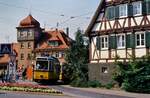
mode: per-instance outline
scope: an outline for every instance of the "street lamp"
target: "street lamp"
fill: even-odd
[[[9,69],[8,67],[9,72],[8,70],[9,74],[8,72],[9,75],[9,78],[10,82],[15,82],[15,80],[16,76],[15,78],[16,72],[16,63],[15,62],[16,58],[16,54],[14,52],[9,55],[10,56]]]

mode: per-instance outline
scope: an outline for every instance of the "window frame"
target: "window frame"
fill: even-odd
[[[126,38],[125,34],[118,34],[116,35],[117,45],[117,49],[125,48],[126,46]],[[124,35],[124,39],[123,41],[123,37]],[[119,35],[120,37],[118,40]],[[124,46],[123,44],[124,42]]]
[[[137,48],[140,47],[145,47],[146,43],[146,39],[145,32],[137,32],[139,33],[135,33],[135,44]],[[137,35],[139,35],[139,45],[137,45]],[[142,35],[143,33],[144,35],[144,39],[142,39]],[[142,45],[142,40],[144,41],[144,45]]]
[[[123,18],[128,16],[128,4],[122,4],[118,5],[119,7],[119,18]],[[125,8],[125,10],[124,9],[122,10],[121,8],[121,7]],[[123,16],[122,14],[121,16],[122,13],[120,12],[122,11],[123,13]],[[124,11],[125,11],[124,13],[123,10]]]
[[[101,40],[100,46],[102,50],[108,49],[109,45],[109,40],[108,35],[102,35],[104,36],[100,36],[100,42]],[[104,44],[104,48],[103,45],[102,44]],[[107,40],[106,41],[106,39],[107,39]]]
[[[133,9],[132,8],[133,14],[133,16],[137,16],[142,15],[142,1],[138,1],[136,2],[132,2],[132,7]],[[140,10],[140,13],[135,13],[134,14],[135,8],[134,6],[138,6],[139,3],[140,5],[140,7],[141,8],[135,7],[137,8],[136,11],[139,12],[137,10],[141,9]]]

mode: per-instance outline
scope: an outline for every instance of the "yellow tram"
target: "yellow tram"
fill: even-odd
[[[48,57],[37,57],[36,59],[36,63],[33,74],[34,74],[33,77],[34,81],[39,82],[43,81],[44,80],[48,81],[51,80],[57,80],[59,79],[60,69],[60,64],[58,59],[52,56]]]

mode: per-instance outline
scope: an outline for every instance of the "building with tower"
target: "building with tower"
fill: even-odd
[[[101,0],[99,5],[93,17],[93,18],[86,31],[86,35],[89,37],[90,41],[89,53],[90,53],[89,74],[89,79],[92,80],[98,80],[102,82],[103,83],[107,83],[111,81],[113,69],[115,68],[114,63],[116,61],[116,57],[119,58],[118,61],[127,62],[133,57],[136,58],[146,55],[150,53],[150,1],[148,0]]]
[[[73,40],[66,34],[65,35],[64,31],[56,29],[54,30],[47,30],[43,29],[40,27],[40,23],[35,19],[33,18],[31,14],[30,13],[27,17],[20,21],[19,26],[15,28],[17,28],[17,39],[19,47],[18,58],[18,65],[22,70],[22,71],[26,69],[27,77],[31,81],[33,72],[32,74],[33,67],[35,60],[36,57],[41,56],[51,56],[51,55],[58,58],[61,64],[62,64],[65,62],[64,58],[66,50],[68,49],[71,44]]]

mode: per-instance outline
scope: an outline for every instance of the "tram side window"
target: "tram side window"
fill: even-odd
[[[48,61],[37,61],[36,68],[38,70],[48,70]]]
[[[49,70],[52,71],[54,70],[54,64],[51,60],[49,63]]]

